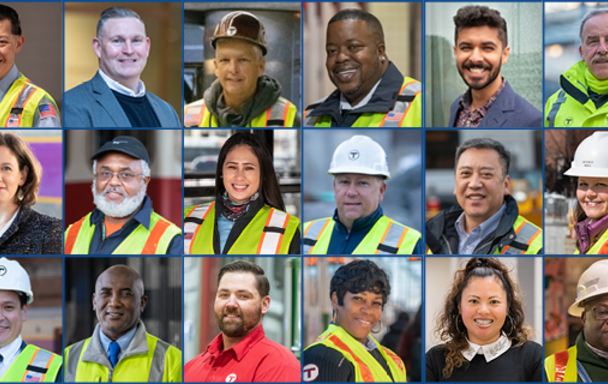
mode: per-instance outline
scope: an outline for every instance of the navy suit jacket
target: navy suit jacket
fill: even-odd
[[[514,91],[505,79],[506,84],[505,87],[488,110],[480,123],[479,128],[494,128],[498,127],[513,128],[541,128],[543,125],[543,117],[542,113]],[[451,107],[449,123],[449,127],[454,127],[460,106],[459,104],[460,96],[452,103]]]
[[[66,92],[64,96],[64,105],[63,126],[77,128],[95,128],[132,127],[129,120],[116,97],[98,72],[93,78]],[[182,125],[177,114],[171,105],[147,90],[145,95],[163,128],[181,128]]]

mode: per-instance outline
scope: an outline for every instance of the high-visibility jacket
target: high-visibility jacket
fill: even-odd
[[[342,327],[330,324],[327,330],[322,334],[310,345],[305,350],[319,344],[323,345],[339,352],[352,364],[355,370],[356,382],[394,382],[385,370],[380,364],[362,344],[355,339],[345,330]],[[385,360],[390,370],[392,376],[395,382],[406,382],[406,370],[403,361],[394,353],[388,349],[382,346],[374,339],[382,356]]]
[[[19,354],[16,359],[0,379],[0,382],[53,382],[55,381],[63,363],[63,357],[30,344],[28,344]]]
[[[293,237],[300,225],[299,218],[264,204],[231,247],[227,254],[288,254]],[[215,254],[213,243],[215,228],[215,202],[187,207],[184,213],[184,228],[185,238],[184,242],[185,254]]]
[[[141,321],[133,339],[115,366],[111,365],[103,348],[99,336],[101,326],[97,325],[92,337],[80,341],[66,348],[64,355],[66,363],[65,368],[65,382],[182,382],[182,360],[181,351],[169,344],[146,332]]]
[[[362,113],[352,126],[353,127],[421,127],[421,113],[422,107],[421,84],[417,81],[408,77],[404,77],[403,83],[396,101],[393,108],[389,111],[385,113],[371,112]],[[332,119],[331,115],[312,116],[311,112],[328,98],[326,97],[307,107],[304,113],[304,127],[332,127]]]
[[[585,254],[591,255],[592,254],[599,254],[604,255],[608,254],[608,230],[605,230],[600,237],[594,244],[591,248],[589,248]],[[574,254],[580,254],[580,252],[578,248],[577,247]]]
[[[45,90],[37,86],[22,74],[11,86],[0,104],[0,125],[4,127],[32,127],[33,123],[34,115],[42,99],[46,96],[49,100],[54,100]],[[55,110],[58,115],[58,108],[53,102]]]
[[[418,231],[400,224],[385,216],[381,216],[353,252],[352,254],[412,254],[417,242],[421,239],[421,235]],[[335,224],[334,218],[326,218],[305,223],[304,228],[304,254],[327,254],[329,245]]]
[[[585,73],[587,67],[584,61],[579,61],[560,76],[560,83],[561,89],[551,96],[547,101],[545,112],[545,127],[608,127],[608,102],[598,109],[590,97],[586,86]]]
[[[545,359],[545,369],[548,382],[577,382],[578,375],[577,368],[577,347],[573,346],[567,350],[551,355]]]
[[[495,249],[493,254],[538,254],[543,245],[542,234],[542,230],[522,217],[519,215],[513,226],[517,242],[524,247],[525,249],[516,246],[512,243],[508,245],[499,244],[499,246]]]
[[[181,230],[176,226],[161,216],[152,211],[149,228],[147,230],[141,223],[133,230],[111,254],[166,254],[171,241],[175,236],[181,234]],[[91,223],[91,212],[79,221],[69,226],[65,233],[65,254],[88,254],[90,246],[95,229],[95,225]]]
[[[293,127],[297,112],[296,106],[283,97],[279,97],[279,99],[266,111],[252,120],[247,127]],[[217,119],[209,111],[204,102],[204,98],[195,102],[186,105],[184,110],[185,114],[184,120],[186,127],[219,127]]]

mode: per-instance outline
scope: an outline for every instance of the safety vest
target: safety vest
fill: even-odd
[[[351,127],[421,127],[421,84],[412,78],[405,77],[401,88],[393,109],[386,113],[370,112],[362,113]],[[332,127],[332,115],[311,116],[311,112],[325,101],[327,97],[307,107],[304,113],[304,127]]]
[[[385,370],[364,346],[349,334],[342,327],[330,324],[327,330],[322,334],[310,345],[305,350],[319,344],[335,350],[341,353],[355,368],[356,382],[394,382]],[[406,370],[401,358],[388,349],[382,346],[370,335],[375,342],[382,356],[385,360],[395,382],[406,382]]]
[[[92,337],[67,347],[64,354],[66,363],[65,382],[142,382],[174,382],[178,378],[170,376],[172,369],[176,366],[181,367],[182,362],[181,353],[178,349],[166,343],[151,335],[146,333],[147,353],[136,353],[128,355],[128,349],[114,367],[110,368],[102,363],[108,359],[100,356],[98,361],[83,360],[83,356],[92,339]],[[179,373],[179,381],[181,381],[181,369]]]
[[[547,102],[545,110],[545,127],[608,127],[608,102],[598,109],[588,94],[586,87],[585,72],[587,67],[584,61],[580,61],[573,66],[560,76],[560,83],[561,89],[550,97]]]
[[[111,254],[166,254],[171,240],[177,235],[181,235],[181,230],[176,226],[161,216],[152,211],[150,222],[150,229],[146,229],[141,223],[133,230]],[[65,254],[88,254],[95,228],[90,219],[92,213],[89,213],[79,221],[69,226],[65,233]]]
[[[545,359],[545,369],[548,382],[577,382],[578,375],[577,370],[577,349],[575,345],[567,350],[551,355]]]
[[[352,253],[353,254],[412,254],[417,242],[421,239],[421,235],[418,231],[400,224],[383,215],[374,225]],[[304,254],[327,254],[329,245],[335,224],[334,218],[326,218],[305,223],[304,229]]]
[[[600,237],[594,244],[585,254],[599,254],[604,255],[608,254],[608,230],[605,230]],[[580,254],[580,252],[578,248],[577,247],[574,254]]]
[[[0,379],[0,382],[52,382],[56,381],[57,376],[63,363],[63,357],[32,345],[28,344],[20,353],[16,359]]]
[[[522,217],[519,215],[513,226],[516,236],[510,245],[503,246],[501,243],[494,252],[494,254],[537,254],[543,248],[542,230]],[[514,242],[518,243],[518,246],[513,245]]]
[[[0,122],[2,127],[32,127],[35,113],[41,100],[46,96],[48,99],[53,100],[51,96],[43,89],[35,85],[27,78],[22,74],[11,86],[0,104]],[[53,101],[53,105],[57,114],[58,108]]]
[[[293,104],[283,97],[279,97],[279,99],[265,112],[255,118],[249,123],[248,127],[293,127],[294,122],[297,112],[297,108]],[[185,117],[184,119],[186,127],[218,127],[219,124],[216,118],[209,112],[204,103],[204,99],[185,105]]]
[[[293,237],[300,223],[298,218],[266,205],[264,205],[245,228],[226,254],[288,254]],[[185,254],[215,254],[213,243],[215,228],[215,202],[188,207],[184,212],[184,229],[185,237],[184,242]]]

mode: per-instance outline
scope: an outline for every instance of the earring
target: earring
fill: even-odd
[[[511,329],[507,334],[507,336],[511,335],[513,333],[514,329],[514,322],[511,316],[509,315],[507,315],[507,319],[509,319],[511,324]]]
[[[336,316],[337,314],[335,310],[334,309],[333,322],[332,322],[335,326],[336,324]]]
[[[380,319],[379,321],[380,325],[380,329],[377,331],[372,330],[371,332],[375,334],[377,334],[381,332],[383,327],[382,321]]]
[[[455,326],[457,331],[459,331],[457,332],[461,334],[463,333],[460,329],[459,324],[460,316],[459,314],[456,318],[455,322],[456,326]]]
[[[19,201],[22,201],[24,198],[24,194],[21,186],[19,186],[17,193],[17,197]]]

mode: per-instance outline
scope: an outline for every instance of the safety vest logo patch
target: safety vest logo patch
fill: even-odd
[[[237,378],[237,375],[235,373],[231,373],[226,377],[225,382],[230,383],[235,382]]]
[[[571,126],[573,124],[574,118],[571,116],[569,116],[564,119],[563,124],[566,127]]]

